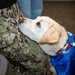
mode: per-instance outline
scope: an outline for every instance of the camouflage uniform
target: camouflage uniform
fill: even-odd
[[[31,41],[31,40],[22,34],[20,32],[17,25],[17,22],[19,18],[19,12],[20,14],[18,7],[18,5],[17,4],[13,4],[11,7],[5,8],[0,10],[0,52],[2,51],[5,56],[9,61],[12,65],[12,68],[14,69],[12,69],[14,73],[14,75],[46,75],[47,69],[46,65],[47,61],[45,54],[44,55],[41,49],[40,51],[40,49],[36,43]]]

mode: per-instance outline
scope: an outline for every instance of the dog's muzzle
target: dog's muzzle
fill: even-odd
[[[22,15],[20,15],[20,17],[18,21],[19,23],[23,23],[24,21],[24,16]]]

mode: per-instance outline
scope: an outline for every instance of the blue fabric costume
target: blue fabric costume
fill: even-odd
[[[40,16],[43,9],[43,5],[42,2],[43,4],[42,0],[17,0],[19,4],[21,10],[25,17],[33,19],[37,18],[37,16]]]
[[[65,50],[61,50],[62,52],[60,52],[60,55],[56,56],[50,56],[50,62],[52,63],[56,70],[57,74],[58,75],[75,75],[75,35],[72,34],[68,32],[68,37],[67,44],[69,45],[69,49],[67,46]],[[63,51],[66,51],[66,52],[64,55]]]

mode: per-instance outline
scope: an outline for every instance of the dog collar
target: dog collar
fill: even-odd
[[[72,45],[73,46],[75,47],[74,37],[75,35],[71,34],[73,33],[67,32],[68,37],[67,44],[63,46],[65,47],[61,49],[56,53],[56,56],[60,56],[59,55],[68,53]]]
[[[56,56],[58,56],[62,54],[65,54],[69,52],[70,48],[72,45],[71,44],[67,44],[63,47],[65,48],[60,49],[56,54]]]

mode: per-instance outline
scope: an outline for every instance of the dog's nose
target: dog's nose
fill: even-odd
[[[24,21],[24,16],[22,15],[20,15],[20,17],[18,21],[19,23],[23,23]]]

